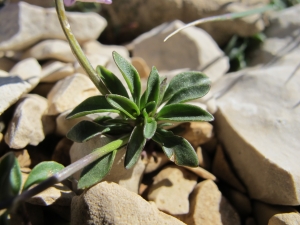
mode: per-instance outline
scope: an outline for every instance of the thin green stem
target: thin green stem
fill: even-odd
[[[64,5],[63,0],[55,0],[57,14],[62,28],[68,41],[73,53],[76,57],[80,64],[86,72],[92,81],[98,89],[103,95],[110,94],[110,92],[107,88],[94,69],[84,53],[72,32],[70,25],[67,18]]]
[[[168,40],[171,37],[178,33],[184,29],[201,24],[209,22],[222,21],[227,20],[231,20],[248,16],[265,12],[269,10],[274,10],[278,8],[274,4],[270,4],[259,8],[254,9],[243,12],[233,13],[229,13],[227,14],[214,16],[206,18],[202,18],[200,19],[187,24],[184,26],[176,30],[169,35],[164,39],[164,42]]]
[[[31,189],[25,191],[17,197],[12,198],[0,203],[0,210],[2,209],[9,208],[12,204],[14,207],[13,211],[20,201],[26,200],[43,191],[57,183],[61,182],[80,170],[86,166],[94,162],[100,158],[113,151],[117,149],[120,149],[127,144],[129,139],[129,135],[125,136],[112,142],[104,146],[96,149],[91,153],[82,158],[66,167],[51,177],[50,177]]]

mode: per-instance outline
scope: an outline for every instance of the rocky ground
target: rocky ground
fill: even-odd
[[[195,7],[195,1],[168,1],[158,6],[153,0],[147,3],[148,11],[133,0],[126,6],[128,10],[136,9],[138,13],[122,14],[122,2],[116,0],[112,6],[104,6],[110,21],[94,13],[67,13],[74,33],[93,66],[103,65],[123,79],[111,57],[111,52],[116,51],[129,60],[138,69],[144,85],[152,65],[156,66],[161,75],[170,78],[182,71],[201,70],[212,79],[212,89],[206,97],[195,102],[215,115],[214,123],[186,123],[180,125],[180,134],[190,141],[198,155],[200,163],[198,168],[178,167],[173,164],[151,143],[147,146],[148,151],[132,170],[123,169],[124,150],[119,151],[112,169],[104,181],[85,191],[77,190],[76,183],[79,174],[75,174],[72,180],[54,186],[27,201],[12,218],[12,224],[70,224],[148,224],[251,225],[300,225],[300,141],[300,74],[299,69],[300,35],[299,5],[261,17],[255,16],[235,21],[206,24],[203,29],[194,27],[184,30],[165,43],[162,39],[184,23],[205,15],[243,10],[247,7],[244,1],[232,1],[224,7],[219,3],[208,3]],[[0,157],[9,150],[14,152],[22,168],[22,174],[25,178],[32,168],[41,161],[54,160],[66,166],[87,154],[106,140],[97,136],[84,144],[74,143],[65,137],[69,129],[82,119],[64,120],[69,111],[86,98],[99,93],[72,54],[59,25],[54,9],[40,7],[21,2],[17,4],[9,4],[0,10]],[[253,52],[249,68],[233,73],[228,73],[229,61],[218,45],[226,42],[231,34],[251,35],[266,28],[265,24],[269,25],[266,29],[267,39],[259,49]],[[122,33],[131,20],[131,16],[136,16],[140,28],[133,31],[128,28],[125,40],[138,36],[125,45],[103,45],[96,40],[108,24],[109,32],[122,22]],[[151,14],[151,19],[146,19],[150,11],[159,8],[164,13]],[[251,6],[263,1],[247,1]]]

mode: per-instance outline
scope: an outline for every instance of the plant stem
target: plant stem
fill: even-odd
[[[189,27],[201,24],[208,22],[222,21],[227,20],[231,20],[248,16],[265,12],[269,10],[274,10],[278,8],[277,6],[273,4],[271,4],[258,8],[242,12],[234,13],[229,13],[227,14],[214,16],[206,18],[202,18],[200,19],[187,24],[184,26],[176,30],[169,35],[164,39],[164,42],[168,40],[171,37],[178,33],[182,30]]]
[[[98,89],[103,95],[110,94],[110,92],[107,88],[104,83],[97,74],[95,70],[92,66],[81,48],[74,35],[72,32],[70,25],[67,18],[64,5],[63,0],[55,0],[56,9],[57,13],[60,23],[65,35],[66,36],[72,51],[75,56],[92,81]]]
[[[0,210],[7,208],[13,205],[15,209],[20,201],[24,201],[43,191],[57,183],[61,182],[80,170],[86,166],[92,163],[100,158],[113,151],[121,148],[128,143],[129,135],[125,136],[112,142],[106,145],[96,149],[91,153],[82,158],[66,167],[62,170],[42,182],[36,186],[24,192],[18,196],[7,200],[0,203]]]

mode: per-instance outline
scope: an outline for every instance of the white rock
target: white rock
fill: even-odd
[[[219,110],[215,117],[218,136],[224,145],[227,153],[238,175],[246,186],[251,197],[271,204],[288,205],[300,205],[300,178],[299,174],[300,168],[299,160],[300,156],[300,144],[299,140],[300,126],[300,109],[299,105],[300,87],[300,77],[298,56],[300,52],[300,48],[298,44],[300,40],[299,35],[293,35],[300,32],[300,24],[298,19],[300,11],[300,5],[274,14],[274,18],[268,31],[269,36],[260,50],[255,54],[263,65],[255,67],[242,71],[224,76],[212,90],[219,97],[217,101]]]
[[[38,144],[45,138],[41,119],[43,114],[44,114],[48,107],[46,99],[40,96],[32,94],[29,94],[19,103],[15,111],[13,118],[8,127],[8,129],[5,135],[5,142],[11,147],[9,148],[19,149],[23,148],[29,144],[34,145]]]
[[[212,38],[203,30],[199,28],[193,27],[185,29],[166,42],[162,42],[166,36],[178,28],[179,28],[185,24],[178,20],[170,23],[165,23],[140,36],[133,41],[133,56],[138,56],[143,58],[149,66],[156,66],[158,70],[172,70],[184,68],[188,68],[191,70],[200,70],[209,76],[213,83],[220,78],[228,70],[229,66],[228,59],[219,48]],[[174,46],[180,46],[175,48]]]
[[[27,58],[32,57],[37,59],[38,60],[54,59],[59,60],[65,62],[75,62],[76,60],[67,41],[61,40],[45,40],[38,43],[24,52],[22,58]]]
[[[86,55],[92,66],[92,67],[96,69],[97,66],[100,65],[106,67],[107,63],[108,64],[110,56],[101,55],[97,54],[92,54],[90,55]],[[75,72],[83,74],[86,74],[85,70],[83,69],[79,63],[79,62],[76,61],[74,65],[75,71]]]
[[[268,223],[268,225],[296,225],[300,224],[300,214],[298,213],[292,212],[294,213],[290,213],[276,214],[273,216],[271,218]]]
[[[9,76],[9,73],[3,70],[0,70],[0,77],[5,77]]]
[[[167,166],[160,171],[154,178],[154,183],[150,186],[148,196],[148,200],[155,202],[158,208],[159,209],[170,214],[175,215],[185,214],[189,212],[189,202],[188,197],[194,188],[197,183],[197,176],[182,168],[175,165]]]
[[[8,4],[3,8],[1,9],[0,18],[0,51],[15,50],[21,50],[26,48],[33,44],[46,39],[60,39],[64,40],[66,39],[60,26],[55,9],[53,8],[46,9],[23,2],[19,2],[18,4]],[[86,13],[68,12],[67,15],[71,28],[75,36],[79,43],[97,39],[100,34],[106,26],[107,22],[104,18],[95,13]]]
[[[129,190],[133,192],[138,193],[139,186],[145,167],[144,163],[140,159],[137,163],[133,168],[129,169],[124,169],[125,148],[119,150],[116,156],[110,172],[107,175],[102,181],[115,182]],[[70,149],[70,153],[71,163],[76,161],[81,158],[90,153],[96,148],[103,146],[112,140],[106,137],[102,136],[97,136],[86,142],[82,143],[74,143]],[[81,170],[73,175],[74,178],[78,180],[80,177]]]
[[[56,115],[65,111],[73,108],[87,98],[95,95],[99,94],[99,92],[94,85],[90,79],[85,75],[77,73],[72,76],[69,76],[57,82],[56,85],[52,88],[47,97],[49,106],[48,115]]]
[[[73,197],[71,211],[71,224],[74,225],[103,224],[112,224],[116,225],[129,224],[135,224],[152,225],[156,224],[167,225],[182,225],[185,224],[175,218],[161,212],[152,204],[146,201],[140,196],[114,183],[102,182],[85,191],[81,196]]]
[[[53,61],[42,66],[42,70],[41,74],[42,78],[41,77],[41,82],[55,82],[64,78],[75,73],[74,67],[73,67],[71,63],[66,64],[66,63],[61,62],[57,61]]]

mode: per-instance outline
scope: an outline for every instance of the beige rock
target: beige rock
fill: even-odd
[[[104,224],[113,224],[117,225],[126,224],[139,224],[148,225],[159,224],[172,225],[183,224],[182,222],[173,217],[159,211],[154,205],[149,203],[138,195],[129,191],[126,189],[114,183],[102,182],[85,191],[81,196],[73,197],[71,212],[71,225]]]
[[[175,215],[185,214],[189,212],[189,202],[188,197],[197,183],[197,176],[193,174],[182,168],[174,165],[164,167],[154,178],[154,183],[150,186],[148,196],[148,200],[155,202],[158,208],[159,209],[170,214]]]
[[[70,163],[70,154],[69,154],[71,146],[72,146],[73,142],[73,141],[70,140],[64,137],[64,138],[61,139],[56,146],[52,155],[52,160],[61,164],[65,166],[68,166]]]
[[[43,114],[44,114],[48,107],[46,99],[40,96],[32,94],[27,94],[21,101],[18,105],[15,111],[13,118],[8,127],[8,129],[5,135],[5,142],[11,147],[9,148],[19,149],[23,148],[29,144],[32,145],[37,145],[45,138],[41,119]]]
[[[64,40],[66,39],[60,26],[55,9],[53,8],[47,9],[22,2],[17,3],[19,4],[8,4],[3,8],[1,9],[0,20],[0,33],[2,34],[0,38],[0,51],[15,50],[22,50],[42,40],[49,39],[59,39]],[[105,27],[107,23],[105,19],[95,13],[84,13],[68,12],[67,15],[70,26],[75,36],[79,43],[97,39],[98,37]]]
[[[212,1],[202,0],[172,0],[161,3],[161,2],[152,1],[146,2],[143,4],[138,4],[139,0],[130,0],[125,2],[121,0],[115,0],[113,5],[103,5],[104,13],[107,13],[110,20],[107,31],[108,31],[108,37],[114,36],[117,40],[121,40],[124,42],[131,40],[135,37],[146,32],[155,27],[165,22],[168,22],[177,19],[187,22],[191,22],[201,18],[235,12],[243,12],[270,2],[269,0],[232,0],[216,0]],[[264,29],[264,23],[261,15],[257,14],[257,15],[234,20],[222,21],[218,21],[211,23],[206,23],[200,26],[212,35],[219,45],[223,45],[232,35],[236,34],[240,36],[251,36]],[[136,12],[129,15],[123,9],[125,8],[131,12]],[[116,30],[118,30],[117,37],[116,34]]]
[[[115,182],[129,190],[133,192],[138,193],[139,186],[145,167],[144,163],[140,159],[137,163],[133,168],[129,169],[125,169],[124,167],[125,147],[124,149],[119,150],[116,156],[110,172],[107,175],[102,181]],[[103,136],[99,137],[100,136],[96,136],[89,141],[82,143],[74,143],[70,149],[70,153],[71,163],[72,163],[83,157],[89,153],[96,148],[103,146],[112,140],[108,138]],[[73,175],[74,178],[78,180],[80,176],[81,170]]]
[[[237,177],[231,165],[230,165],[221,145],[220,144],[217,148],[217,150],[214,159],[212,169],[213,174],[217,175],[216,176],[224,181],[236,189],[243,193],[247,192],[246,191],[245,187]]]
[[[240,224],[240,220],[238,215],[232,207],[228,202],[222,195],[215,183],[210,180],[206,180],[208,181],[203,181],[198,184],[195,188],[190,197],[190,203],[191,207],[190,211],[187,215],[182,218],[184,222],[190,225],[203,225],[201,224],[210,225],[216,225],[231,224],[238,225]]]
[[[9,76],[9,73],[3,70],[0,70],[0,77],[5,77]]]
[[[36,77],[40,77],[41,75],[41,67],[36,59],[32,58],[28,58],[21,61],[14,65],[14,66],[9,72],[11,76],[18,76],[22,79],[28,81],[33,78]]]
[[[167,24],[163,24],[140,36],[133,41],[133,56],[141,57],[146,61],[148,65],[157,67],[158,71],[163,70],[173,70],[183,68],[188,68],[191,70],[200,70],[209,76],[213,83],[214,82],[224,75],[229,68],[228,59],[219,48],[212,38],[206,32],[199,28],[191,27],[183,30],[174,37],[166,42],[162,42],[166,36],[178,28],[182,27],[185,24],[178,20]],[[174,48],[174,46],[182,46],[179,48]]]
[[[17,159],[21,168],[29,168],[29,167],[31,164],[31,160],[27,150],[25,148],[24,150],[18,151],[14,151],[15,156]]]
[[[27,202],[36,205],[44,206],[55,205],[66,206],[70,206],[73,197],[77,195],[73,192],[67,187],[59,183],[49,188],[42,192],[27,200]]]
[[[269,223],[269,225],[270,225],[269,220],[275,216],[276,218],[275,218],[271,221],[278,221],[277,219],[281,217],[282,218],[287,216],[287,218],[289,214],[293,216],[295,214],[291,214],[293,213],[298,214],[298,217],[299,219],[299,215],[298,213],[294,208],[287,206],[279,206],[269,205],[261,202],[255,201],[254,200],[253,205],[254,216],[257,222],[257,225],[266,225]],[[293,217],[296,218],[297,218],[297,217]]]
[[[31,57],[35,58],[39,60],[54,59],[66,62],[73,62],[76,60],[67,41],[61,40],[45,40],[38,43],[32,47],[25,51],[22,57],[25,58]]]
[[[96,95],[100,93],[96,88],[92,82],[87,76],[78,73],[71,76],[69,76],[57,82],[53,89],[49,92],[48,97],[48,102],[49,106],[48,115],[56,115],[65,111],[73,108],[87,98]]]
[[[290,213],[276,214],[273,216],[271,218],[268,223],[268,225],[296,225],[300,224],[300,214],[298,213],[292,212],[294,213]]]
[[[91,55],[86,55],[92,66],[92,67],[96,69],[97,66],[100,65],[106,67],[107,63],[108,64],[110,56],[101,55],[97,54],[89,54]],[[83,74],[86,74],[85,70],[83,69],[79,63],[79,62],[76,61],[74,66],[75,70],[75,72]]]
[[[148,78],[148,77],[150,73],[150,69],[149,67],[143,58],[139,57],[133,57],[131,60],[131,64],[136,68],[141,78]]]
[[[129,53],[127,49],[125,47],[117,45],[104,45],[95,40],[91,40],[82,44],[82,48],[84,52],[88,55],[101,55],[110,57],[110,60],[113,60],[112,56],[112,52],[115,51],[128,60],[129,60]]]
[[[7,58],[4,58],[0,57],[0,70],[2,70],[8,72],[15,64],[16,63],[12,60]]]
[[[149,173],[153,172],[157,170],[163,166],[170,161],[168,157],[162,152],[155,152],[155,154],[153,153],[149,155],[146,156],[143,160],[143,161],[146,166],[144,173],[146,174]]]
[[[3,134],[1,132],[0,134],[0,142],[1,142],[3,138]]]
[[[196,151],[198,158],[199,162],[199,166],[207,170],[210,170],[211,168],[211,161],[212,161],[210,157],[207,152],[208,151],[203,150],[199,145],[196,149]]]
[[[210,123],[206,122],[192,122],[190,123],[186,123],[181,125],[184,129],[184,133],[181,134],[181,136],[188,140],[195,149],[197,149],[198,146],[205,143],[205,142],[209,141],[209,139],[213,137],[213,127]]]
[[[300,6],[296,6],[273,14],[267,34],[267,38],[260,50],[255,53],[255,62],[261,64],[254,67],[224,76],[212,90],[215,95],[219,95],[218,102],[219,112],[215,114],[218,137],[225,147],[233,166],[249,192],[250,197],[272,204],[285,205],[300,205],[300,178],[299,174],[300,168],[299,160],[300,154],[298,150],[300,146],[297,135],[300,131],[300,109],[299,104],[300,76],[298,56],[300,52],[299,42],[300,38],[296,33],[300,32],[300,25],[299,20]]]
[[[204,179],[209,179],[215,181],[217,180],[215,176],[213,174],[206,170],[200,167],[185,167],[185,166],[183,167],[197,175],[198,176]]]
[[[66,64],[66,63],[61,62],[57,61],[53,61],[44,65],[43,64],[41,76],[42,76],[41,82],[55,82],[64,78],[75,73],[74,67],[73,67],[71,63]]]
[[[47,135],[55,133],[56,127],[56,120],[55,116],[53,116],[43,115],[42,120],[43,128],[45,136],[47,136]]]

